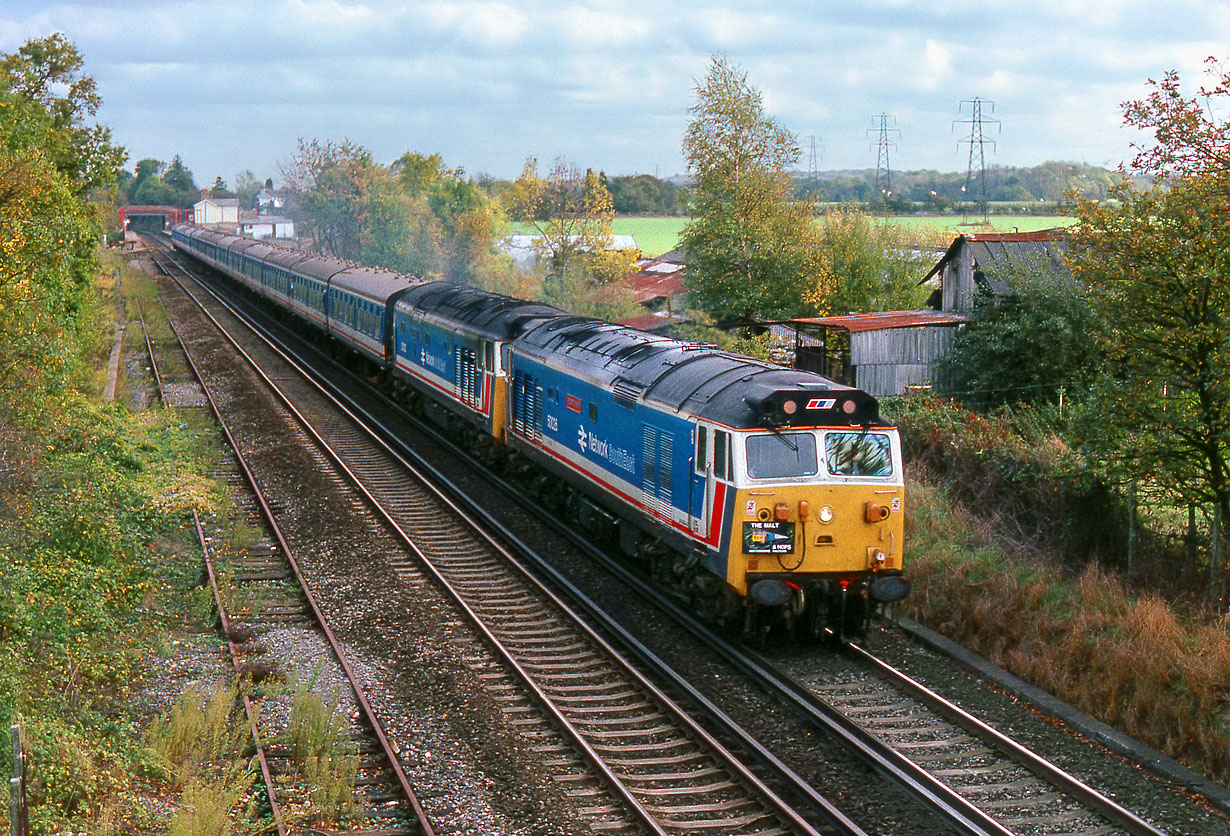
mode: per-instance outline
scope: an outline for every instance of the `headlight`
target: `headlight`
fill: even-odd
[[[820,508],[817,515],[820,522],[828,524],[833,520],[834,512],[832,507],[825,505]]]

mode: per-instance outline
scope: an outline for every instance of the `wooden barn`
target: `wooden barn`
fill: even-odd
[[[932,309],[947,312],[969,312],[980,294],[1006,295],[1012,292],[1001,276],[1016,268],[1042,269],[1060,279],[1071,280],[1071,274],[1063,260],[1066,249],[1065,231],[1060,228],[1030,232],[996,233],[961,235],[955,238],[943,256],[919,284],[938,280],[938,287],[929,305]]]
[[[817,372],[837,381],[858,387],[877,397],[901,395],[910,387],[931,385],[935,379],[935,364],[949,349],[961,324],[969,320],[965,316],[928,310],[866,313],[798,319],[782,323],[795,333],[795,367]]]

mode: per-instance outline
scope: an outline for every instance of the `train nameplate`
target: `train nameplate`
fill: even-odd
[[[771,521],[767,522],[754,521],[743,523],[743,553],[748,554],[793,554],[795,550],[795,523]]]

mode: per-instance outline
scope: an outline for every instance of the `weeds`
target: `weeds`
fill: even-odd
[[[232,722],[237,696],[237,688],[217,686],[207,691],[193,684],[184,693],[171,711],[169,720],[156,722],[152,727],[149,735],[151,748],[166,765],[166,772],[183,786],[202,775],[214,772],[241,754],[248,733],[246,722]]]
[[[336,701],[328,705],[314,692],[303,686],[294,694],[289,726],[285,736],[302,777],[310,787],[307,808],[312,811],[310,818],[320,823],[331,821],[341,822],[355,818],[359,811],[354,795],[358,758],[349,739],[347,718],[338,709]]]
[[[205,780],[193,779],[184,789],[181,807],[171,820],[169,831],[170,836],[229,836],[235,831],[234,812],[241,802],[245,801],[255,780],[255,774],[238,763],[234,763],[219,780]]]

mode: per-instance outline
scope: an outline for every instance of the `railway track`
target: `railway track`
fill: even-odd
[[[511,723],[534,742],[535,751],[596,830],[617,832],[771,834],[835,832],[862,833],[815,793],[809,791],[826,822],[818,825],[806,819],[636,669],[636,665],[581,619],[568,603],[529,575],[516,557],[385,444],[350,420],[338,420],[338,405],[280,371],[263,377],[323,453],[352,483],[400,541],[403,552],[384,559],[409,585],[420,584],[425,571],[472,623],[473,637],[459,643],[469,665],[478,671]]]
[[[229,482],[248,523],[267,534],[260,547],[226,555],[227,582],[224,594],[214,560],[220,538],[207,534],[194,510],[194,521],[223,635],[236,676],[252,684],[254,670],[271,673],[261,660],[253,661],[257,648],[252,639],[280,630],[293,630],[316,637],[322,659],[329,655],[341,674],[334,681],[344,682],[349,692],[337,695],[340,703],[355,709],[332,713],[347,718],[347,754],[353,758],[354,780],[354,820],[346,831],[357,836],[434,836],[435,831],[399,763],[396,753],[317,602],[242,451],[234,441],[223,414],[173,323],[171,327],[182,355],[227,440],[235,465],[213,474]],[[279,836],[285,836],[293,824],[302,827],[313,822],[308,814],[317,788],[303,783],[303,768],[286,742],[288,716],[261,709],[246,691],[240,694],[251,731],[271,816]],[[167,390],[145,320],[139,316],[159,400],[167,404]]]
[[[944,702],[939,696],[920,702],[907,702],[896,685],[886,685],[870,673],[849,677],[849,688],[827,681],[808,686],[751,655],[736,663],[746,675],[777,694],[820,727],[862,753],[877,768],[922,797],[924,804],[951,821],[956,832],[993,834],[1078,833],[1155,835],[1162,832],[1105,798],[1065,776],[1006,739],[990,740],[985,729],[971,730],[979,724],[968,720],[936,719],[936,704]],[[675,618],[697,636],[708,632],[664,598],[655,604],[675,611]],[[729,658],[745,655],[715,636],[703,639]],[[549,637],[528,626],[513,626],[532,641],[547,642]],[[641,579],[631,578],[628,583],[639,590],[645,588]],[[482,576],[487,570],[475,565],[472,576]],[[461,514],[480,515],[481,509],[465,509]],[[613,564],[610,570],[627,575],[625,568]],[[590,686],[578,678],[579,694]],[[519,491],[507,486],[507,496],[517,497]],[[868,695],[873,692],[885,695],[882,702]],[[969,754],[965,759],[957,756],[958,746]],[[525,602],[526,612],[535,612],[535,605]],[[515,711],[523,710],[515,700],[509,700]],[[944,750],[931,759],[928,750]],[[586,783],[577,778],[577,788]]]

